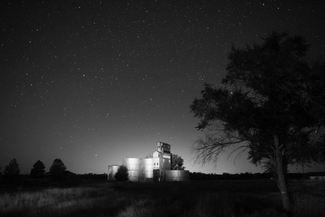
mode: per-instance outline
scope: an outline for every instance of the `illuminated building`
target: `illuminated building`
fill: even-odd
[[[171,170],[171,162],[172,158],[171,149],[169,144],[161,142],[157,142],[157,150],[153,154],[151,158],[124,158],[122,161],[122,165],[127,167],[128,171],[128,175],[129,181],[136,181],[134,182],[140,181],[142,182],[147,181],[189,181],[189,171],[183,170]],[[108,165],[108,180],[115,180],[115,175],[119,167],[115,165]]]

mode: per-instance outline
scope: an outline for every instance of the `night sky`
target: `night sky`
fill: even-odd
[[[0,4],[0,98],[0,166],[3,170],[14,157],[18,161],[22,174],[29,173],[36,160],[41,160],[48,171],[55,158],[60,158],[69,170],[76,173],[105,173],[109,164],[121,164],[124,157],[144,157],[156,150],[156,144],[159,140],[170,144],[172,153],[180,155],[184,160],[184,166],[192,172],[223,173],[261,172],[260,167],[249,164],[244,154],[234,165],[233,158],[227,159],[227,152],[222,156],[217,166],[210,164],[204,166],[194,163],[195,154],[191,153],[192,143],[203,133],[194,129],[198,122],[190,112],[189,106],[194,98],[199,96],[205,82],[219,83],[226,73],[227,55],[232,45],[239,46],[261,42],[261,38],[273,30],[286,31],[291,35],[299,34],[305,37],[311,45],[310,59],[325,53],[325,1],[301,0],[262,0],[258,1],[232,0],[205,1],[183,0],[127,1],[123,0],[81,1],[58,0],[54,1],[12,1],[2,0]]]

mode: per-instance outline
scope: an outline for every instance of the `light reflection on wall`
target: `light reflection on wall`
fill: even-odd
[[[170,151],[170,145],[162,142],[157,142],[157,151],[153,152],[152,158],[123,158],[122,163],[128,170],[128,175],[129,181],[137,182],[139,181],[143,182],[154,181],[189,181],[189,171],[185,170],[171,170],[171,157],[172,155]],[[115,165],[108,165],[108,171],[107,180],[115,180],[115,175],[117,172],[119,166]]]

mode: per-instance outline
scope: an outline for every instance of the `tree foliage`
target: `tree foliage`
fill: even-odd
[[[311,65],[304,59],[310,46],[302,36],[290,36],[286,33],[271,32],[263,41],[261,45],[246,46],[244,49],[232,47],[228,57],[227,74],[219,87],[209,84],[205,84],[201,99],[195,99],[190,107],[195,116],[201,119],[197,127],[200,130],[205,130],[206,136],[195,143],[194,149],[198,154],[198,158],[204,162],[215,160],[227,147],[235,145],[236,149],[248,150],[249,159],[252,163],[274,169],[278,176],[278,184],[281,191],[287,193],[285,181],[285,175],[288,164],[306,164],[312,162],[319,162],[323,160],[324,144],[325,85],[324,62],[318,61]],[[284,205],[286,210],[290,210],[290,202],[285,194]]]
[[[6,179],[10,179],[11,181],[15,180],[13,179],[20,174],[20,170],[18,162],[17,163],[16,159],[14,159],[10,161],[9,165],[6,166],[4,172],[4,176]]]
[[[186,168],[182,165],[184,164],[184,160],[181,158],[182,157],[175,154],[172,154],[171,159],[172,157],[171,162],[171,169],[174,170],[183,170]]]
[[[50,168],[50,173],[53,179],[58,181],[62,180],[65,176],[66,167],[62,161],[62,160],[57,158],[57,159],[54,160]]]
[[[33,168],[32,168],[30,173],[31,177],[38,179],[42,177],[43,177],[43,176],[45,172],[45,166],[42,161],[38,160],[33,166]]]
[[[123,166],[120,166],[116,174],[115,175],[115,180],[118,181],[127,181],[128,179],[128,170],[126,166],[122,165]]]

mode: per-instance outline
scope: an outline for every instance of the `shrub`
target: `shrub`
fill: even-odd
[[[116,174],[115,175],[115,180],[118,181],[127,181],[128,179],[128,171],[127,167],[122,165],[123,166],[120,166]]]

